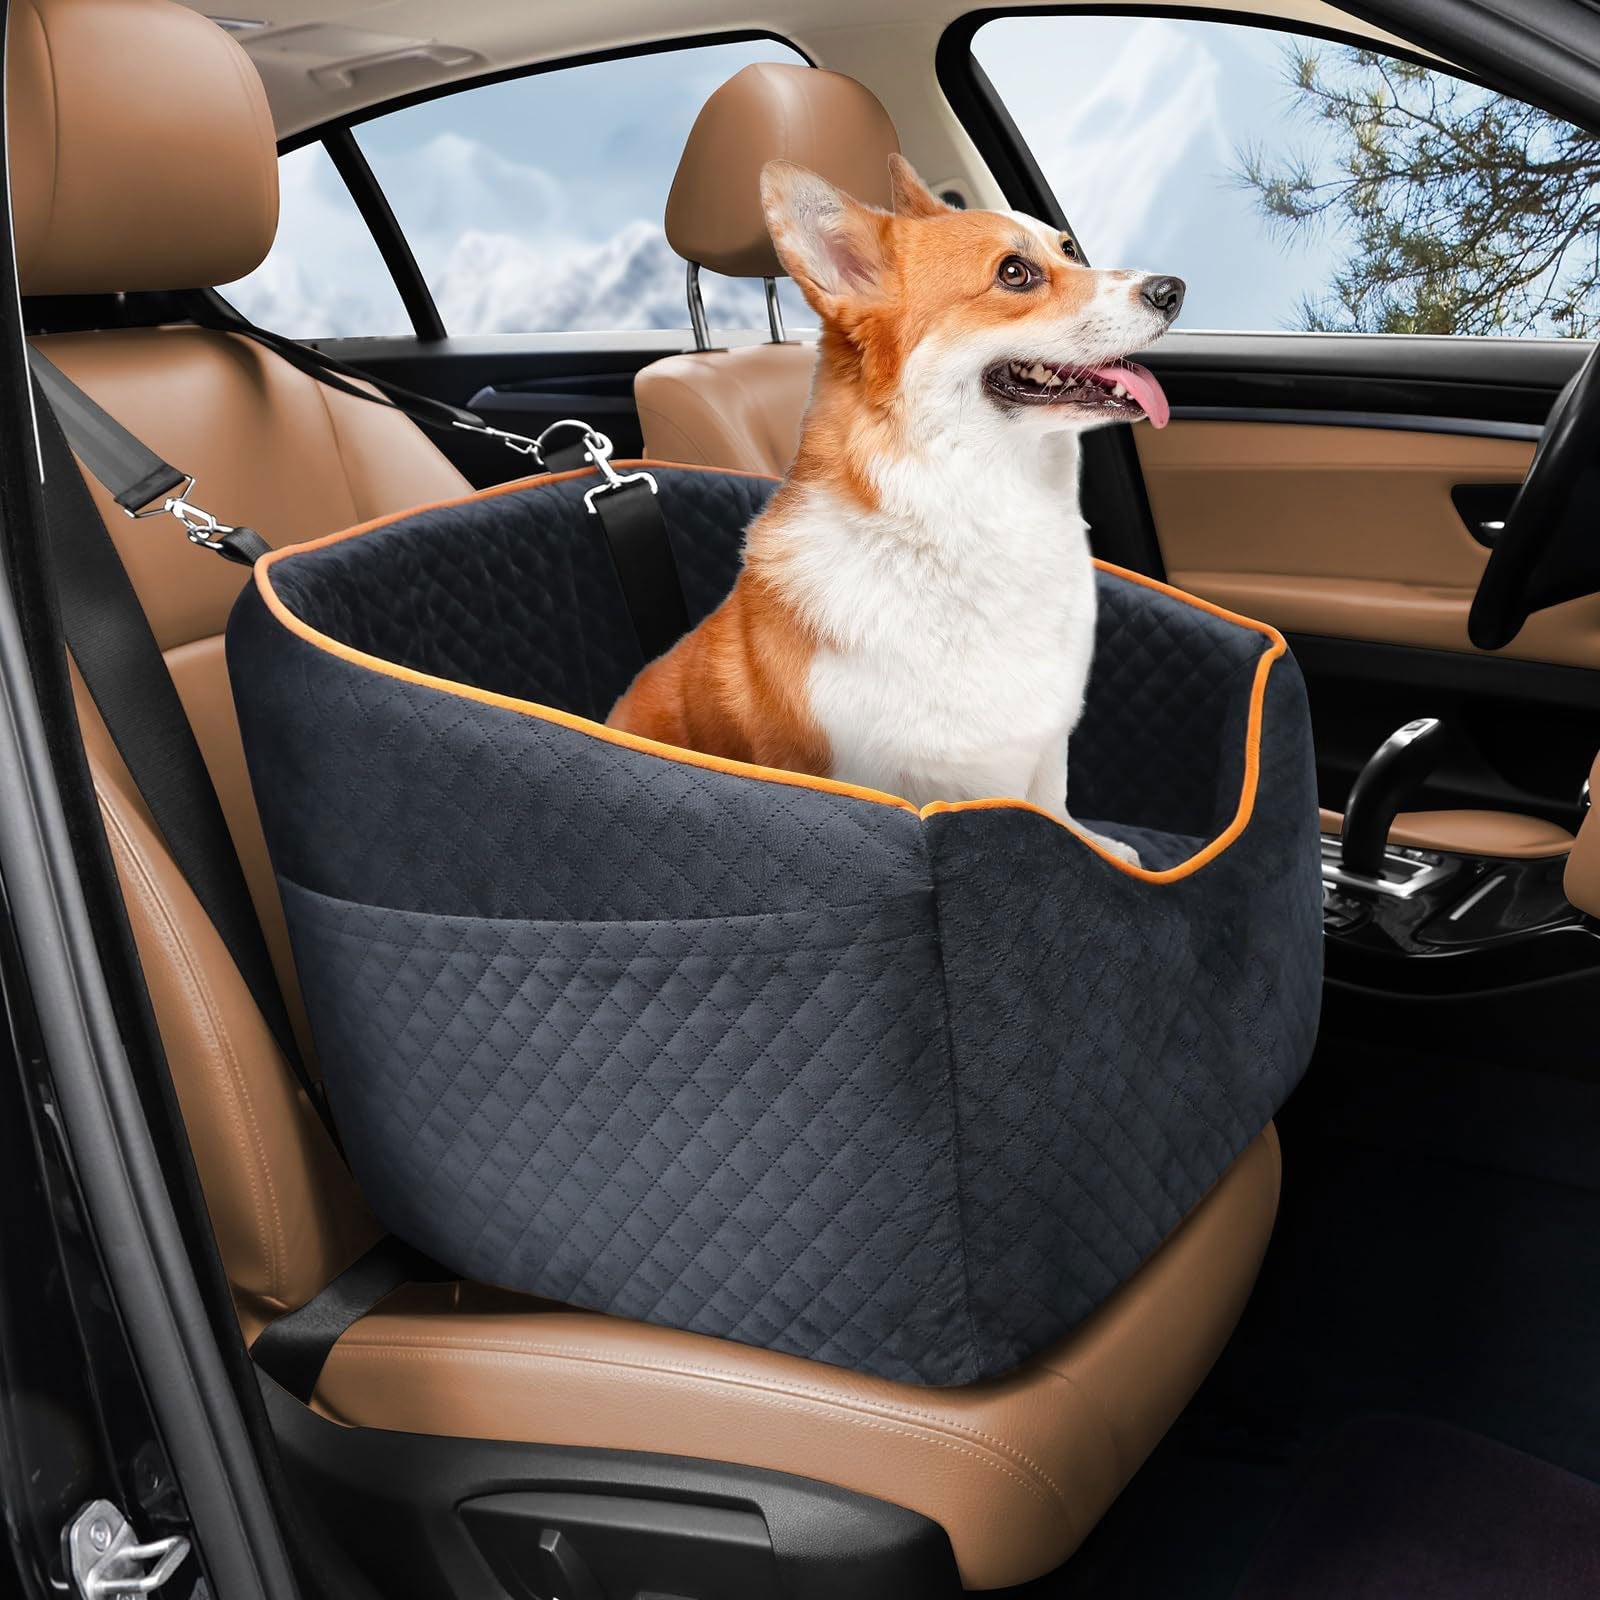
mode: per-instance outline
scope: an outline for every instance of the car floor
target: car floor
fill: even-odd
[[[1465,1048],[1427,1049],[1428,1012],[1377,1047],[1369,1034],[1325,1031],[1310,1072],[1278,1121],[1284,1148],[1283,1203],[1260,1280],[1234,1339],[1180,1422],[1073,1560],[1055,1575],[1009,1593],[1028,1600],[1261,1599],[1331,1593],[1443,1600],[1444,1596],[1600,1593],[1600,1443],[1600,1052],[1543,1037],[1535,995],[1520,1042],[1476,1060]],[[1324,1588],[1333,1549],[1364,1551],[1362,1580]],[[1509,1527],[1499,1546],[1462,1565],[1462,1544],[1488,1525]],[[1394,1570],[1432,1546],[1438,1558],[1426,1572]],[[1549,1547],[1561,1572],[1554,1578],[1528,1554]],[[1459,1573],[1483,1575],[1482,1591]]]

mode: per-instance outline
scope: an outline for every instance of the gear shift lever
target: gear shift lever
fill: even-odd
[[[1347,872],[1375,879],[1381,877],[1388,832],[1405,799],[1427,776],[1438,761],[1445,740],[1446,728],[1438,718],[1416,718],[1393,733],[1367,761],[1351,789],[1342,826],[1342,865]]]

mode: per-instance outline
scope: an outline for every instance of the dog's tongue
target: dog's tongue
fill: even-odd
[[[1109,384],[1121,383],[1128,393],[1144,411],[1154,427],[1163,428],[1169,420],[1170,410],[1168,401],[1158,381],[1148,369],[1132,362],[1120,362],[1094,369],[1094,375]]]

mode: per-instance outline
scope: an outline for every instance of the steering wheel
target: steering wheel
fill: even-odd
[[[1468,624],[1469,638],[1479,649],[1496,650],[1512,641],[1534,611],[1600,590],[1600,349],[1598,345],[1556,400],[1525,479],[1492,546],[1490,556],[1473,599]]]

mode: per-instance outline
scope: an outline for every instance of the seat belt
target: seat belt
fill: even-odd
[[[341,1336],[404,1284],[456,1281],[457,1276],[393,1235],[386,1235],[301,1307],[276,1317],[259,1333],[250,1347],[250,1356],[259,1367],[302,1403],[310,1403],[328,1355]]]
[[[604,480],[583,495],[587,512],[598,517],[611,561],[644,662],[649,663],[665,653],[690,629],[687,606],[677,565],[658,500],[658,487],[655,477],[646,470],[618,474],[606,454],[591,452],[591,459]]]
[[[531,455],[547,470],[560,471],[592,461],[606,481],[584,496],[587,510],[598,517],[645,663],[657,658],[689,630],[688,614],[680,576],[656,497],[656,479],[646,471],[619,475],[609,465],[611,442],[588,425],[568,420],[554,424],[534,439],[492,427],[471,411],[451,406],[356,369],[321,350],[257,326],[213,291],[200,291],[188,298],[190,314],[199,326],[248,338],[267,348],[316,381],[351,396],[399,410],[423,426],[464,430],[499,440],[518,453]],[[581,428],[582,442],[559,453],[547,450],[546,441],[558,428]]]
[[[165,462],[87,395],[30,343],[27,347],[30,371],[47,401],[52,427],[41,426],[42,437],[64,436],[83,463],[129,517],[136,520],[168,513],[180,521],[191,541],[242,565],[250,565],[271,547],[251,528],[227,526],[188,499],[196,479]],[[82,506],[91,517],[119,571],[122,563],[86,490],[82,494]],[[63,521],[70,530],[78,520],[77,508],[63,504]],[[82,487],[81,475],[74,463],[70,476],[76,486],[70,492],[74,501]]]
[[[172,856],[235,962],[275,1040],[318,1113],[332,1131],[321,1085],[312,1077],[300,1053],[228,825],[188,717],[140,601],[50,404],[37,407],[44,471],[44,502],[65,641],[108,731]],[[164,478],[108,432],[103,435],[106,467],[115,480],[134,483],[136,470],[162,494]]]
[[[300,1054],[228,826],[189,721],[144,610],[98,509],[89,495],[66,433],[53,410],[53,389],[38,366],[40,404],[36,407],[44,470],[43,499],[63,631],[68,648],[134,783],[185,880],[210,919],[301,1087],[342,1155],[322,1085],[312,1077]],[[309,1400],[328,1354],[340,1336],[405,1282],[450,1281],[455,1275],[389,1234],[299,1309],[269,1323],[250,1348],[256,1363],[304,1402]],[[72,412],[74,437],[84,461],[130,513],[192,481],[164,463],[91,403]]]
[[[322,1084],[313,1078],[299,1052],[227,823],[187,716],[142,606],[79,469],[80,459],[130,518],[172,514],[192,542],[248,566],[271,548],[254,529],[225,524],[189,498],[196,481],[155,454],[30,345],[29,362],[44,403],[37,408],[45,471],[44,495],[66,642],[96,706],[180,870],[217,930],[303,1090],[342,1155]],[[645,661],[655,658],[688,630],[687,608],[650,472],[619,473],[610,464],[611,442],[586,424],[570,422],[548,428],[527,452],[552,471],[593,463],[603,480],[584,495],[586,510],[598,517]],[[341,1335],[405,1283],[451,1281],[457,1276],[393,1235],[388,1235],[303,1305],[268,1324],[249,1350],[257,1365],[303,1402],[309,1402],[329,1353]],[[558,452],[544,449],[548,435],[563,426],[581,430],[581,442]],[[372,394],[295,360],[309,376],[368,400]],[[471,429],[505,438],[516,449],[521,437],[485,427]],[[261,341],[277,350],[277,335]]]
[[[256,325],[212,290],[199,290],[185,297],[185,305],[193,321],[202,328],[247,338],[265,347],[316,382],[357,399],[401,412],[423,427],[465,431],[500,441],[515,453],[532,457],[542,469],[550,465],[544,454],[544,441],[555,428],[578,427],[593,433],[582,423],[561,421],[535,439],[490,425],[475,413],[364,372],[315,347]]]
[[[656,479],[646,471],[620,474],[610,465],[611,440],[585,422],[562,418],[533,439],[490,427],[470,412],[363,375],[340,361],[248,322],[213,294],[196,300],[209,319],[202,325],[254,339],[320,383],[360,399],[394,409],[427,426],[457,428],[497,438],[547,471],[573,470],[593,463],[604,481],[584,495],[586,510],[598,518],[643,660],[648,663],[671,647],[690,626],[681,580],[657,497]],[[131,518],[170,514],[182,524],[190,541],[248,566],[271,548],[255,530],[226,524],[189,498],[197,480],[162,460],[30,344],[29,363],[79,458]],[[558,449],[548,444],[553,434],[574,429],[579,441]],[[378,396],[349,379],[372,383],[383,392]]]

